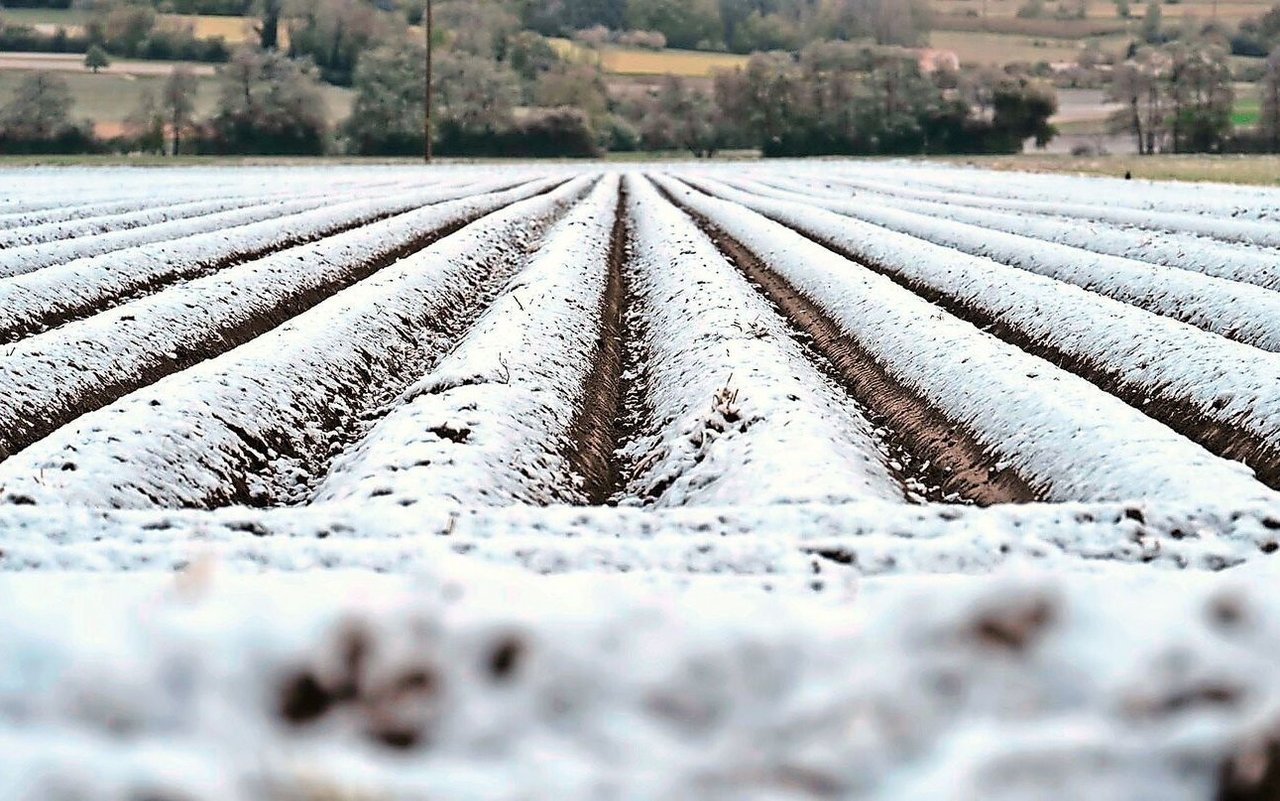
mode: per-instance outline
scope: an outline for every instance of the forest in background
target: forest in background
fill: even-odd
[[[684,150],[703,156],[725,150],[756,149],[767,155],[1009,153],[1053,139],[1057,88],[1096,85],[1114,102],[1113,129],[1131,134],[1141,153],[1275,149],[1280,58],[1258,59],[1257,123],[1239,131],[1233,117],[1237,82],[1231,54],[1274,52],[1280,33],[1280,10],[1267,11],[1232,28],[1185,19],[1164,25],[1158,4],[1147,5],[1122,50],[1085,46],[1073,63],[959,64],[927,47],[936,10],[919,0],[436,0],[435,8],[434,145],[441,155],[597,156],[603,152]],[[27,73],[0,110],[0,149],[4,152],[117,152],[408,155],[424,148],[425,43],[422,0],[161,0],[157,2],[18,0],[0,11],[0,50],[84,54],[85,69],[96,72],[121,59],[155,59],[181,62],[137,100],[123,128],[106,137],[77,112],[63,76],[43,70]],[[674,47],[747,56],[704,77],[667,76],[625,81],[607,73],[598,55],[610,48],[667,53]],[[170,22],[182,13],[245,18],[252,34],[237,43]],[[20,7],[64,12],[75,25],[35,25],[4,21]],[[1013,19],[1071,19],[1071,7],[1030,1]],[[326,86],[350,94],[350,113],[337,120],[327,111]],[[202,64],[217,65],[209,91],[192,69]]]

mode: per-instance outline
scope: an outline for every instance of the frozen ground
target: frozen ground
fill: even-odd
[[[1022,175],[900,163],[826,162],[716,165],[140,170],[0,171],[0,801],[330,801],[334,799],[1280,799],[1280,282],[1280,191]]]

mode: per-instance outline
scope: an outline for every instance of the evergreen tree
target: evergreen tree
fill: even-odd
[[[110,66],[110,61],[106,52],[99,44],[94,44],[89,47],[84,60],[84,65],[96,74],[102,69]]]

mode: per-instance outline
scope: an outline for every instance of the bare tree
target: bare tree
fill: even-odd
[[[73,102],[70,90],[65,79],[55,73],[44,71],[36,71],[30,73],[19,82],[10,101],[0,109],[0,127],[8,135],[31,140],[51,139],[64,129],[71,125],[70,114]]]
[[[1267,60],[1266,71],[1260,85],[1260,110],[1259,129],[1271,152],[1280,152],[1280,45],[1270,52]]]
[[[309,62],[292,60],[277,52],[242,49],[233,55],[231,61],[219,70],[219,93],[216,114],[209,120],[208,129],[212,146],[224,153],[256,153],[278,155],[322,154],[327,143],[328,124],[319,82]]]
[[[195,95],[197,87],[196,77],[188,67],[179,64],[170,74],[163,87],[161,97],[161,105],[167,125],[171,129],[172,143],[171,154],[175,156],[180,153],[184,132],[192,126],[195,107]]]
[[[1175,42],[1165,49],[1169,59],[1167,87],[1170,124],[1170,144],[1174,152],[1203,152],[1215,150],[1230,127],[1235,95],[1225,49],[1211,45]]]
[[[165,130],[166,122],[164,112],[157,100],[156,94],[150,89],[145,89],[140,96],[138,104],[126,120],[127,129],[134,138],[136,144],[143,152],[165,154]]]
[[[1134,135],[1139,155],[1154,154],[1163,143],[1165,123],[1164,94],[1161,87],[1163,58],[1154,48],[1142,48],[1130,59],[1116,67],[1109,95],[1111,99],[1122,104],[1122,108],[1113,115],[1112,123],[1115,130],[1128,131]]]
[[[1116,130],[1127,130],[1134,134],[1140,155],[1164,152],[1204,152],[1216,149],[1229,129],[1234,95],[1225,50],[1214,45],[1174,42],[1158,48],[1142,48],[1130,59],[1116,68],[1109,97],[1124,105],[1111,119]]]

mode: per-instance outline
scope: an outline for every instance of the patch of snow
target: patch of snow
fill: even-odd
[[[752,250],[792,285],[821,306],[894,376],[955,423],[969,429],[991,450],[1050,498],[1058,500],[1114,500],[1140,497],[1179,498],[1198,491],[1204,498],[1228,496],[1243,501],[1271,494],[1243,465],[1221,459],[1071,373],[1025,353],[943,311],[885,277],[844,258],[772,220],[741,205],[707,196],[663,176],[658,182]],[[810,221],[829,215],[836,230],[861,230],[859,249],[878,248],[875,258],[924,270],[937,261],[936,246],[813,208],[794,207]],[[949,254],[937,267],[945,278],[948,262],[963,264],[964,254]],[[1058,283],[1054,290],[1064,300],[1084,291]],[[783,206],[778,202],[757,200],[753,205]],[[1028,274],[1023,280],[1030,286],[1039,277]],[[997,303],[1008,297],[1008,291],[989,300]],[[1001,267],[987,260],[985,270]]]
[[[623,488],[626,501],[671,506],[743,503],[781,503],[903,499],[903,493],[885,463],[887,456],[872,427],[853,400],[839,391],[807,360],[777,312],[747,282],[687,216],[659,196],[649,182],[633,174],[627,180],[634,269],[630,287],[643,336],[640,346],[646,357],[639,376],[646,407],[640,433],[621,455],[632,471]]]
[[[485,283],[500,280],[519,266],[543,219],[583,191],[583,178],[551,193],[517,202],[396,263],[247,344],[160,381],[78,420],[0,464],[0,490],[6,498],[21,497],[32,503],[110,508],[180,508],[218,506],[233,501],[265,503],[305,499],[310,491],[311,467],[327,462],[341,423],[376,410],[360,406],[372,385],[393,380],[392,375],[413,367],[400,362],[422,350],[429,358],[450,339],[449,313],[475,302]],[[296,477],[279,469],[290,459],[305,467]]]

